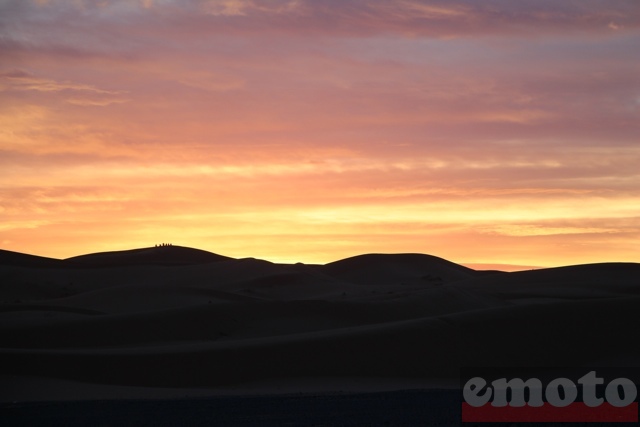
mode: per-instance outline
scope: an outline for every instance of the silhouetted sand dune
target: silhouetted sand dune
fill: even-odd
[[[56,268],[63,267],[63,264],[61,260],[50,258],[32,255],[0,249],[0,265],[15,266],[37,268]]]
[[[374,254],[358,256],[324,265],[278,264],[252,258],[234,259],[188,248],[162,247],[82,256],[63,261],[64,268],[53,268],[25,254],[4,254],[18,265],[0,265],[0,378],[11,378],[12,387],[24,377],[24,384],[37,383],[37,378],[56,378],[61,381],[79,381],[73,390],[82,390],[82,384],[143,387],[152,396],[157,387],[212,387],[218,391],[252,389],[252,384],[262,384],[262,390],[275,390],[275,384],[290,382],[303,391],[305,385],[329,380],[332,388],[346,387],[356,379],[366,380],[370,390],[386,387],[391,382],[400,388],[446,379],[455,381],[461,366],[556,366],[602,364],[640,364],[640,346],[634,338],[640,325],[640,263],[604,263],[509,273],[481,273],[434,256],[415,254]],[[0,387],[0,399],[12,400],[12,389]],[[33,391],[33,399],[46,399],[52,391]]]
[[[368,285],[373,284],[412,283],[424,283],[439,284],[471,278],[477,275],[476,271],[435,256],[420,254],[365,254],[330,263],[320,267],[321,271],[334,277],[360,284]]]
[[[110,267],[132,265],[185,265],[202,264],[221,261],[231,259],[227,257],[202,250],[177,246],[163,246],[157,247],[130,250],[95,253],[68,258],[64,260],[65,265],[87,267]]]
[[[640,263],[599,263],[508,273],[479,278],[455,284],[457,287],[480,292],[513,301],[536,298],[549,299],[582,299],[640,295]]]

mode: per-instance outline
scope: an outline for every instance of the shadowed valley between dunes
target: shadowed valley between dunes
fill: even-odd
[[[419,254],[366,254],[322,265],[277,264],[255,258],[235,259],[200,250],[177,246],[157,247],[93,254],[59,260],[0,250],[0,377],[3,400],[75,399],[116,395],[137,389],[135,396],[155,396],[154,391],[206,389],[220,393],[325,390],[377,390],[427,387],[446,382],[455,383],[461,366],[576,366],[637,365],[640,360],[640,346],[634,338],[640,324],[640,263],[603,263],[508,273],[477,271],[434,256]]]

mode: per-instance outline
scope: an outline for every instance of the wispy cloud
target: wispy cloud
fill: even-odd
[[[7,85],[9,90],[30,90],[46,92],[54,92],[66,90],[89,92],[101,94],[118,94],[119,92],[113,91],[109,91],[97,88],[90,85],[70,82],[61,82],[49,79],[41,78],[22,70],[16,69],[0,73],[0,77]]]
[[[123,103],[129,100],[123,97],[127,92],[100,89],[91,85],[66,81],[57,81],[52,79],[42,78],[20,69],[15,69],[0,73],[0,92],[5,91],[19,91],[54,92],[64,92],[66,101],[71,104],[85,106],[105,106],[116,103]]]

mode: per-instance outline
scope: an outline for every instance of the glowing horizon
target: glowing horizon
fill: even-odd
[[[324,263],[363,253],[419,252],[439,256],[458,263],[551,266],[612,261],[640,262],[640,56],[640,3],[633,1],[586,0],[572,3],[491,1],[275,0],[0,0],[0,248],[60,259],[91,252],[147,247],[164,240],[233,257],[254,257],[280,262]]]

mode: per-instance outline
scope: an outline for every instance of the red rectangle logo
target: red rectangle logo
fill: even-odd
[[[638,422],[638,401],[623,407],[616,407],[606,402],[596,407],[590,407],[581,402],[575,402],[565,407],[557,407],[545,402],[541,407],[534,407],[526,405],[521,407],[514,407],[510,406],[498,407],[493,406],[489,403],[479,407],[472,406],[465,402],[462,405],[462,422]]]

